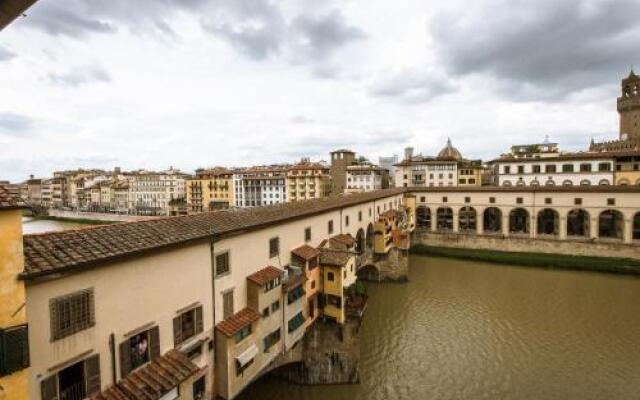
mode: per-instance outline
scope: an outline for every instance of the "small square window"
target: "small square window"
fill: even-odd
[[[448,199],[445,195],[443,198],[442,196],[442,202],[445,203],[449,200]]]
[[[516,199],[516,203],[518,204],[522,204],[523,202],[523,198],[521,197],[517,197]]]
[[[552,198],[545,198],[545,204],[552,204]]]
[[[582,205],[582,198],[574,198],[574,205]]]
[[[421,196],[420,198],[420,202],[423,203],[427,202],[426,201],[426,197],[425,196]]]
[[[332,272],[328,272],[327,275],[327,280],[330,281],[334,281],[334,273]]]
[[[465,203],[469,203],[471,202],[471,198],[469,197],[465,197]]]
[[[491,204],[495,203],[495,197],[490,197],[489,199],[489,203],[493,203]]]
[[[611,206],[615,205],[615,198],[608,198],[607,201],[607,205]]]

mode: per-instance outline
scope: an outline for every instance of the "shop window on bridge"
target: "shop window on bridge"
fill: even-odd
[[[263,338],[264,350],[265,353],[267,353],[271,347],[279,342],[281,338],[281,330],[279,327],[278,329],[272,332]]]
[[[99,354],[96,354],[84,360],[69,366],[41,381],[41,396],[42,400],[80,400],[91,396],[99,392],[101,387]]]
[[[304,316],[303,316],[302,312],[297,313],[293,318],[288,321],[288,333],[290,333],[294,332],[304,324],[305,320]]]
[[[335,307],[339,309],[342,308],[342,298],[334,295],[328,294],[326,297],[327,305],[330,305]]]
[[[299,286],[288,292],[287,297],[287,304],[290,304],[296,301],[301,298],[305,295],[305,291],[301,284],[300,286]]]
[[[501,210],[495,207],[490,207],[485,210],[483,216],[483,231],[486,233],[497,233],[501,232],[502,228],[502,214]]]

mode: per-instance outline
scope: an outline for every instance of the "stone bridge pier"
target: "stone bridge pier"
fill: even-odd
[[[408,281],[408,250],[396,247],[392,247],[387,253],[379,254],[368,251],[363,252],[358,258],[356,263],[358,268],[357,275],[360,280],[376,282],[398,282],[400,283]]]

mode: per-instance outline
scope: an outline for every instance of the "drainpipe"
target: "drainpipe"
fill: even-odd
[[[115,385],[117,381],[116,370],[116,365],[115,344],[115,337],[113,333],[112,332],[109,336],[109,347],[111,359],[112,384]]]
[[[211,374],[212,381],[214,378],[214,373],[216,365],[215,359],[216,351],[216,334],[215,329],[216,319],[215,288],[215,272],[214,241],[215,240],[211,239],[210,246],[211,267],[212,279],[211,285],[212,289],[212,336],[211,341],[213,347],[212,364],[212,370]],[[212,386],[212,390],[215,394],[215,386],[216,385]]]

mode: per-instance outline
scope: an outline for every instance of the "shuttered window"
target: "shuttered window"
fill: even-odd
[[[80,399],[90,397],[100,392],[101,388],[100,367],[99,353],[84,360],[72,365],[61,371],[42,380],[40,384],[41,388],[41,396],[42,400]],[[69,373],[73,370],[73,374]]]
[[[147,330],[141,332],[127,339],[120,344],[120,369],[121,379],[127,376],[133,370],[155,359],[160,356],[159,326],[156,326]]]
[[[0,376],[5,376],[29,367],[29,351],[28,328],[27,324],[4,329],[0,329]]]
[[[216,276],[225,275],[230,272],[230,261],[229,252],[219,254],[215,256],[215,266]]]
[[[278,237],[274,237],[269,240],[269,257],[271,258],[276,257],[279,253],[279,239]]]
[[[52,341],[58,340],[95,325],[94,302],[94,292],[92,288],[55,298],[50,301],[51,337]]]
[[[182,313],[173,319],[174,333],[174,346],[176,347],[187,340],[203,331],[203,306],[199,306]]]

